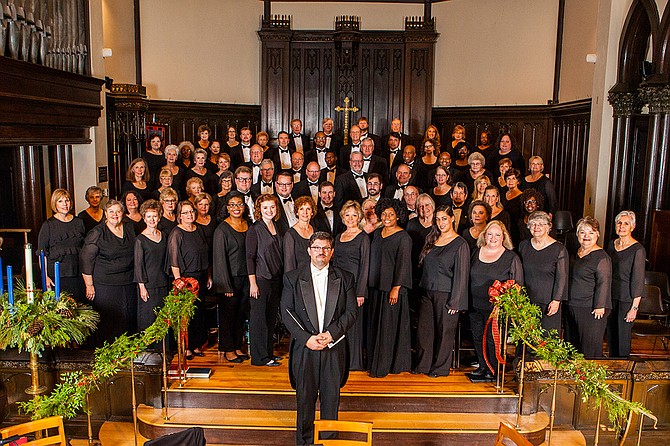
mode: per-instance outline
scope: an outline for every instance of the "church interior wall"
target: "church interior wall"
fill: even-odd
[[[104,60],[104,73],[118,83],[135,83],[135,42],[134,33],[133,0],[102,0],[102,26],[104,47],[113,49],[113,56]],[[93,38],[96,33],[91,32]],[[91,27],[92,32],[96,29]]]
[[[586,61],[587,54],[596,54],[596,38],[599,0],[565,0],[565,11],[560,79],[559,102],[565,102],[592,97],[593,91],[593,79],[595,68],[595,64]]]

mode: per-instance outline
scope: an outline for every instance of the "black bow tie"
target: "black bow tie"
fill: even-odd
[[[281,148],[279,149],[281,153],[288,153],[289,151],[289,149],[288,148],[284,149]]]
[[[363,158],[363,161],[371,161],[371,157],[367,158]]]
[[[260,168],[260,162],[259,164],[253,163],[252,162],[252,167],[256,167]]]
[[[356,144],[352,144],[351,146],[353,150],[353,148],[358,148],[360,147],[360,143]]]
[[[364,174],[357,174],[352,172],[352,173],[354,177],[354,179],[364,179]]]
[[[250,192],[245,193],[238,190],[237,192],[238,192],[245,196],[245,198],[248,198],[250,196]]]
[[[399,147],[398,149],[392,150],[389,152],[395,155],[398,155],[396,154],[400,151]]]
[[[301,134],[295,134],[294,132],[293,137],[294,138],[296,138],[301,137]]]
[[[332,211],[332,206],[330,207],[325,207],[323,208],[324,212]]]
[[[265,187],[272,187],[273,183],[271,182],[267,183],[269,182],[262,182],[262,186]]]
[[[398,185],[397,188],[398,189],[404,190],[407,186],[408,185]]]
[[[282,198],[282,203],[285,204],[289,202],[293,202],[293,201],[292,197],[288,197],[290,198]]]
[[[328,172],[334,172],[336,171],[336,167],[332,167],[334,168],[328,168]]]
[[[316,149],[318,153],[324,153],[328,150],[325,148],[318,148]]]
[[[318,181],[314,182],[310,181],[308,181],[308,185],[311,187],[312,186],[318,186]]]
[[[246,145],[242,144],[242,148],[250,148],[250,145]]]
[[[411,163],[407,163],[408,167],[413,168],[414,162],[413,160]]]

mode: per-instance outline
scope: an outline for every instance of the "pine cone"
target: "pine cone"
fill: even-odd
[[[72,319],[74,316],[73,312],[69,309],[67,308],[63,308],[59,310],[58,309],[58,314],[65,319]]]
[[[28,334],[33,337],[40,333],[41,331],[44,327],[44,323],[41,319],[36,319],[28,326],[27,330]]]

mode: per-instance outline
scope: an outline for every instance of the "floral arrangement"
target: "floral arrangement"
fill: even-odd
[[[97,326],[99,315],[90,306],[77,303],[74,299],[63,292],[57,300],[53,291],[34,291],[33,302],[28,301],[25,287],[18,286],[13,303],[4,298],[0,315],[0,349],[12,348],[16,347],[20,352],[24,350],[41,356],[42,351],[47,347],[63,347],[70,343],[82,343]]]
[[[657,419],[639,403],[625,400],[611,389],[605,381],[607,372],[606,368],[586,359],[569,343],[561,339],[555,330],[547,331],[541,327],[541,309],[536,305],[532,304],[524,289],[512,279],[505,282],[495,281],[489,289],[490,301],[495,305],[491,317],[487,322],[487,326],[491,325],[496,343],[496,352],[500,351],[500,335],[497,323],[501,317],[509,317],[511,325],[510,336],[514,342],[522,342],[535,352],[537,357],[548,362],[555,368],[566,372],[575,378],[575,383],[581,391],[583,402],[593,398],[597,404],[602,404],[607,411],[609,419],[616,431],[620,432],[630,413],[634,412],[648,417],[656,423]],[[486,343],[483,350],[486,356]],[[487,358],[487,365],[491,367]]]
[[[76,416],[78,412],[85,408],[86,396],[94,389],[98,389],[102,380],[113,376],[126,367],[150,345],[162,339],[168,334],[170,327],[175,327],[175,336],[194,314],[199,282],[192,278],[180,278],[174,280],[170,293],[165,297],[163,306],[157,313],[156,321],[142,333],[134,335],[122,335],[113,342],[97,349],[91,372],[76,371],[63,374],[60,381],[49,396],[37,396],[30,401],[18,403],[22,411],[31,414],[34,420],[57,415],[69,418]]]

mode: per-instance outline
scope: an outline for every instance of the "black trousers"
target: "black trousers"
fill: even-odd
[[[217,295],[218,304],[219,338],[218,350],[224,352],[230,352],[241,349],[243,345],[244,329],[245,321],[247,317],[249,302],[249,283],[248,276],[237,276],[232,279],[234,289],[232,297],[228,297],[222,294]]]
[[[483,351],[483,343],[484,329],[486,322],[490,316],[491,310],[487,310],[471,308],[469,311],[469,317],[473,339],[474,346],[478,359],[479,367],[486,367],[486,363]],[[498,362],[495,352],[495,345],[492,334],[493,330],[490,328],[487,334],[486,344],[487,348],[487,354],[488,360],[492,367],[494,373],[497,373]],[[501,342],[505,344],[506,340],[501,339]]]
[[[137,332],[137,285],[133,283],[122,285],[105,285],[94,282],[95,292],[95,296],[92,302],[93,309],[100,314],[100,320],[95,335],[97,345],[100,346],[106,341],[111,343],[120,335],[124,333],[133,334]]]
[[[459,317],[459,313],[449,314],[447,303],[450,297],[450,293],[431,291],[426,291],[420,300],[419,306],[416,351],[417,355],[417,364],[414,370],[419,373],[433,373],[442,376],[448,376],[452,362],[453,351]]]
[[[609,357],[614,358],[627,358],[630,356],[632,335],[632,330],[634,322],[626,322],[625,318],[632,305],[632,302],[625,302],[614,300],[612,302],[613,308],[608,318],[607,327],[607,337],[608,341]]]
[[[581,353],[587,358],[599,358],[603,356],[603,340],[607,323],[608,309],[602,319],[596,319],[592,313],[593,310],[589,307],[581,307],[567,306],[567,322],[566,339]]]
[[[261,295],[257,298],[250,298],[250,315],[249,324],[251,365],[264,365],[273,359],[273,332],[277,321],[277,317],[282,291],[282,283],[281,278],[269,280],[257,277],[257,284]]]

